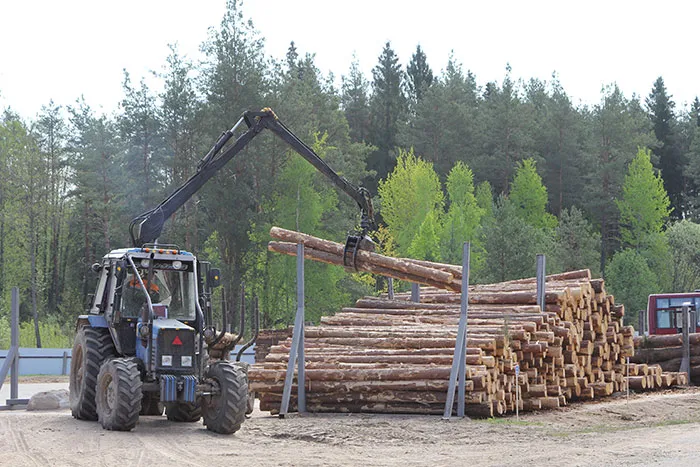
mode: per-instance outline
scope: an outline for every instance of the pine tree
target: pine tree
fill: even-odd
[[[662,77],[658,77],[655,82],[651,92],[646,101],[647,108],[657,142],[651,147],[659,162],[658,167],[661,171],[665,188],[671,201],[672,217],[679,219],[683,217],[685,210],[683,203],[684,191],[683,167],[684,163],[678,145],[676,132],[674,127],[675,123],[674,109],[675,105],[667,91]]]
[[[436,172],[443,180],[458,160],[471,165],[482,143],[480,127],[481,123],[477,117],[477,87],[474,76],[468,72],[465,76],[460,65],[451,55],[444,74],[428,88],[421,101],[417,102],[408,125],[404,125],[401,137],[401,146],[413,148],[434,164]]]
[[[400,128],[405,119],[407,104],[403,89],[404,83],[404,75],[396,55],[389,42],[387,42],[379,58],[379,62],[372,71],[373,77],[372,87],[373,91],[370,100],[370,143],[377,148],[371,155],[368,161],[368,168],[376,172],[376,180],[383,179],[392,169],[394,165],[394,153]],[[367,182],[372,192],[377,183]]]
[[[45,300],[48,313],[55,313],[62,300],[63,286],[61,279],[60,269],[64,259],[62,245],[67,230],[68,190],[68,179],[69,169],[66,151],[67,128],[62,116],[62,108],[50,101],[49,105],[43,107],[33,132],[39,148],[43,154],[47,164],[47,208],[46,231],[43,236],[46,266],[47,285],[44,289]]]
[[[423,97],[426,91],[433,84],[433,74],[427,62],[427,58],[419,43],[407,68],[407,84],[409,99],[414,103],[419,102]]]
[[[193,65],[178,53],[177,46],[171,46],[164,73],[160,76],[164,83],[164,89],[160,96],[159,117],[162,123],[162,135],[165,154],[166,175],[166,191],[171,192],[185,182],[196,171],[197,161],[202,157],[199,150],[201,137],[198,121],[201,113],[201,103],[197,93],[192,75]],[[192,251],[198,251],[199,242],[197,225],[198,201],[199,195],[195,194],[171,220],[171,229],[164,232],[164,236]]]
[[[637,99],[627,100],[616,84],[603,89],[601,103],[594,106],[589,117],[590,139],[584,158],[588,170],[584,173],[585,180],[583,206],[601,230],[601,269],[603,273],[609,257],[618,247],[619,210],[611,200],[619,198],[627,165],[631,160],[639,147],[649,146],[651,139],[649,122]]]
[[[353,58],[348,75],[342,77],[342,84],[341,99],[342,105],[350,130],[350,137],[353,142],[363,142],[367,140],[369,136],[369,126],[370,122],[369,111],[369,100],[368,96],[369,84],[362,74],[357,59]]]
[[[563,89],[555,74],[550,84],[536,80],[531,80],[526,87],[526,102],[532,109],[534,151],[546,160],[542,167],[543,178],[549,195],[549,205],[554,214],[559,215],[565,207],[579,204],[582,199],[584,180],[579,175],[587,170],[582,162],[582,157],[585,146],[585,129],[583,115],[574,108],[569,97]]]
[[[482,106],[483,131],[484,135],[483,148],[473,165],[475,171],[490,182],[496,192],[507,192],[507,188],[517,162],[530,156],[532,141],[531,118],[530,113],[521,100],[519,87],[511,78],[511,68],[507,65],[505,78],[500,88],[494,82],[487,85]]]

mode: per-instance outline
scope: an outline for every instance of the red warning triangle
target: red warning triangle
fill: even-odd
[[[179,336],[176,336],[172,342],[172,345],[183,345],[182,341],[180,340]]]

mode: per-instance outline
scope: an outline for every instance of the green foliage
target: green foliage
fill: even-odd
[[[376,172],[378,180],[384,178],[391,170],[393,166],[393,152],[397,145],[399,131],[406,117],[407,109],[407,99],[403,92],[404,82],[404,74],[399,63],[398,58],[391,46],[390,42],[386,42],[379,59],[379,63],[373,68],[372,94],[370,100],[370,119],[371,123],[369,135],[371,144],[377,148],[368,159],[368,167]]]
[[[623,303],[626,309],[625,322],[631,324],[636,324],[639,311],[646,309],[648,295],[659,291],[656,276],[649,267],[645,258],[639,253],[631,249],[626,249],[615,254],[606,269],[606,287],[609,293],[614,295],[617,303]]]
[[[658,167],[663,175],[662,183],[670,199],[670,204],[673,209],[669,212],[677,219],[682,218],[683,208],[683,192],[684,188],[683,171],[684,162],[679,147],[675,127],[674,103],[667,91],[662,77],[660,75],[655,82],[651,92],[646,101],[649,117],[652,124],[656,141],[652,147],[654,153],[658,161]]]
[[[600,235],[584,217],[582,211],[573,206],[570,210],[564,209],[560,215],[559,222],[555,230],[554,241],[554,248],[552,256],[552,263],[561,271],[569,271],[587,268],[591,270],[593,277],[599,277],[600,247]]]
[[[427,89],[432,85],[433,79],[433,75],[432,71],[427,63],[427,58],[420,45],[417,45],[416,52],[412,55],[412,59],[407,67],[407,85],[410,97],[413,102],[418,102],[422,99]]]
[[[431,164],[414,155],[413,150],[405,151],[400,149],[396,166],[386,179],[379,182],[379,194],[381,198],[381,210],[383,218],[396,242],[396,251],[402,255],[407,255],[411,244],[428,216],[432,212],[436,222],[440,222],[440,214],[443,208],[444,197],[439,180]]]
[[[520,217],[517,207],[512,204],[509,199],[501,196],[494,207],[493,217],[485,222],[483,227],[484,231],[486,254],[483,273],[474,278],[479,282],[499,282],[527,277],[534,277],[536,270],[536,255],[551,250],[551,239],[543,230],[535,228]]]
[[[546,187],[542,184],[542,180],[537,171],[534,159],[526,159],[518,163],[514,178],[510,188],[509,200],[517,210],[518,215],[530,225],[539,229],[541,228],[550,229],[555,227],[557,222],[556,218],[545,210],[548,200],[547,191]]]
[[[484,218],[488,218],[492,216],[494,203],[492,189],[490,184],[488,181],[484,181],[477,185],[475,192],[475,197],[477,201],[477,205],[483,210],[483,214]]]
[[[648,236],[660,233],[670,213],[670,202],[663,185],[663,181],[660,174],[655,174],[651,161],[651,152],[647,149],[639,148],[636,156],[630,164],[622,189],[622,199],[616,202],[620,212],[620,231],[623,242],[630,247],[637,248],[642,247]]]
[[[671,254],[668,261],[672,267],[672,279],[671,286],[668,292],[688,292],[700,288],[700,225],[687,220],[682,220],[671,225],[667,231],[667,236]]]
[[[462,258],[462,244],[466,241],[470,241],[472,253],[470,259],[472,270],[477,271],[483,261],[482,240],[480,234],[481,219],[485,211],[479,204],[474,192],[473,174],[470,168],[460,161],[452,169],[448,175],[446,185],[449,203],[449,207],[444,222],[440,243],[443,261],[454,264],[461,264]],[[490,199],[490,189],[488,195]]]
[[[45,322],[41,322],[39,326],[42,347],[47,348],[71,348],[74,336],[72,332],[66,333],[65,327],[53,320],[50,320]],[[37,347],[37,343],[34,326],[33,322],[20,322],[19,347]],[[0,315],[0,349],[9,349],[11,341],[9,318]]]
[[[438,215],[437,211],[433,210],[428,212],[425,218],[421,224],[418,231],[410,243],[408,250],[408,256],[412,258],[439,262],[442,261],[440,246],[440,234],[442,228],[437,217]]]

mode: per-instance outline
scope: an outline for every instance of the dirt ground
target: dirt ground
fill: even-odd
[[[436,465],[599,465],[700,465],[700,389],[694,388],[631,396],[629,402],[624,398],[610,398],[602,402],[573,404],[557,410],[523,414],[518,422],[515,416],[490,420],[442,420],[437,416],[401,416],[361,414],[292,415],[282,420],[256,410],[236,434],[228,436],[208,432],[201,423],[187,424],[169,422],[165,417],[142,417],[136,429],[129,433],[104,431],[96,422],[76,421],[67,410],[48,412],[0,411],[0,465],[17,466],[75,465],[98,466],[126,465],[131,466],[184,465],[204,466],[233,465],[304,465],[377,466]]]

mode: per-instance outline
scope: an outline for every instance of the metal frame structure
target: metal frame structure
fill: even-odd
[[[455,389],[459,378],[458,397],[458,404],[457,413],[458,417],[465,417],[466,371],[466,343],[468,308],[468,290],[470,266],[470,243],[466,241],[463,245],[462,278],[459,327],[456,340],[452,366],[451,370],[443,419],[448,420],[451,418],[454,405]]]
[[[304,243],[297,243],[297,308],[291,346],[280,409],[279,418],[284,418],[288,413],[294,374],[294,366],[297,364],[298,413],[306,413],[305,374],[304,339],[304,330],[305,312],[304,303],[305,299],[304,288]]]
[[[1,410],[17,408],[25,408],[29,401],[28,399],[18,399],[18,392],[19,360],[19,291],[17,287],[13,287],[11,291],[11,344],[9,352],[0,371],[0,388],[1,388],[7,375],[8,371],[11,371],[10,384],[10,399],[6,399],[6,406],[0,406]]]

